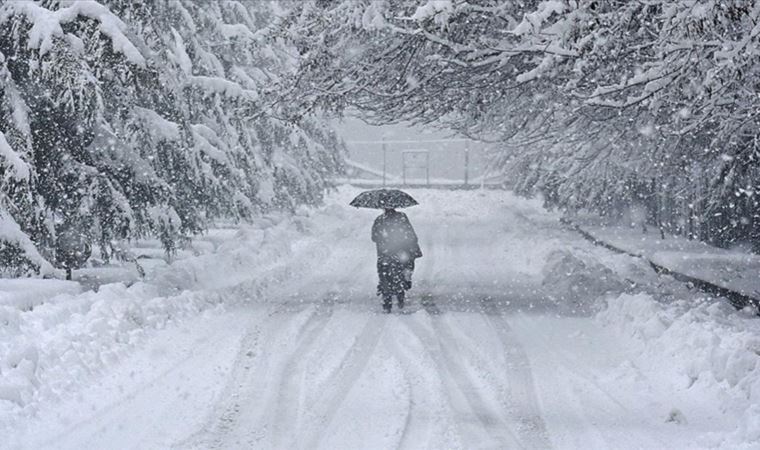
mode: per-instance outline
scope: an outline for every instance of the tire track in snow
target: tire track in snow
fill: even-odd
[[[603,397],[617,411],[609,409],[605,411],[608,415],[624,417],[632,414],[628,409],[607,391],[593,381],[594,377],[583,369],[581,362],[571,361],[563,352],[557,351],[555,347],[543,337],[543,333],[531,333],[533,341],[540,346],[541,352],[551,356],[553,363],[553,369],[558,378],[562,378],[567,385],[571,386],[572,400],[565,402],[577,417],[577,421],[583,424],[583,441],[590,448],[613,448],[614,444],[599,430],[593,417],[592,418],[584,406],[584,402],[590,394],[584,391],[581,396],[573,386],[579,383],[583,386],[588,387],[591,392],[595,391]],[[530,317],[524,314],[519,314],[511,324],[514,329],[523,330],[521,333],[530,328]],[[664,444],[655,448],[667,448]]]
[[[404,369],[404,380],[409,394],[406,419],[403,430],[398,442],[398,449],[416,449],[425,446],[429,448],[462,448],[462,443],[456,441],[460,436],[452,435],[452,431],[457,427],[450,419],[454,416],[452,407],[443,388],[444,382],[442,374],[425,364],[426,359],[420,356],[425,345],[402,321],[415,320],[412,316],[397,322],[393,322],[385,336],[389,343],[388,348]],[[434,361],[430,357],[427,361],[434,365]]]
[[[441,319],[442,312],[434,300],[434,290],[433,280],[439,278],[441,274],[437,272],[438,258],[442,257],[452,264],[456,263],[452,249],[452,235],[449,225],[431,228],[433,232],[425,235],[427,261],[421,274],[423,291],[420,298],[421,305],[429,316],[433,331],[428,331],[415,319],[405,322],[411,333],[417,337],[428,351],[442,380],[445,390],[444,394],[451,410],[455,413],[455,425],[464,443],[471,447],[483,447],[471,443],[486,441],[485,446],[495,448],[523,448],[522,444],[508,424],[499,418],[499,412],[493,410],[468,375],[467,370],[458,363],[457,353],[452,347],[456,346],[456,340]],[[462,398],[454,397],[457,391]]]
[[[338,410],[366,368],[383,334],[389,317],[383,314],[378,321],[372,315],[368,320],[350,348],[343,357],[336,374],[332,376],[328,387],[322,393],[313,406],[316,411],[310,419],[312,428],[306,434],[303,448],[317,448],[324,433],[330,426]]]
[[[333,273],[328,269],[343,265],[348,257],[348,267],[359,267],[358,253],[329,247],[317,241],[309,246],[309,258],[299,265],[304,273],[287,284],[273,287],[270,291],[271,300],[265,304],[272,309],[268,317],[288,315],[290,323],[304,319],[298,315],[307,311],[311,302],[305,301],[302,293],[313,292],[322,298],[303,324],[295,324],[298,328],[294,337],[282,336],[283,330],[289,326],[278,320],[265,321],[262,327],[249,331],[238,355],[227,388],[204,427],[187,439],[178,444],[178,448],[186,448],[191,444],[198,448],[259,447],[273,437],[273,426],[268,423],[273,409],[280,417],[292,414],[285,405],[278,409],[278,397],[269,397],[271,392],[283,391],[284,387],[283,374],[295,376],[293,369],[298,361],[298,355],[308,353],[308,344],[317,340],[318,332],[330,319],[319,309],[328,307],[330,317],[335,303],[339,301],[335,290],[348,286],[361,270]],[[289,341],[299,342],[286,363],[269,353],[274,342],[284,345]],[[356,235],[354,226],[337,234],[344,236]],[[246,425],[247,430],[242,429],[241,416],[250,423]],[[312,331],[312,335],[306,337],[307,327]],[[313,265],[308,261],[320,261]],[[350,250],[356,246],[346,246]]]
[[[314,333],[320,330],[331,314],[331,300],[325,299],[317,305],[308,305],[298,310],[291,309],[293,305],[286,302],[278,305],[268,313],[269,319],[259,327],[250,330],[244,339],[227,387],[206,426],[193,435],[175,446],[175,448],[251,448],[260,447],[265,439],[278,438],[271,433],[279,431],[270,424],[273,409],[276,415],[279,396],[288,378],[288,370],[297,360],[297,356],[305,351],[308,344],[313,343]],[[273,358],[272,344],[286,345],[293,342],[289,356],[281,360]],[[272,318],[288,314],[291,328]],[[276,440],[269,446],[277,444]]]
[[[293,448],[299,432],[300,420],[298,407],[301,403],[302,371],[298,369],[311,347],[315,345],[318,337],[325,329],[332,316],[335,302],[334,296],[328,294],[322,301],[324,312],[317,308],[312,318],[317,318],[308,322],[300,336],[298,345],[288,357],[278,378],[280,382],[277,388],[277,394],[269,400],[264,411],[262,419],[259,423],[268,423],[273,420],[273,422],[267,429],[271,429],[275,448]],[[270,414],[273,410],[274,414]]]
[[[488,382],[492,385],[505,414],[504,419],[511,431],[526,448],[550,449],[552,445],[539,407],[532,373],[526,353],[502,316],[501,312],[492,298],[479,296],[470,300],[498,339],[500,346],[499,351],[504,354],[507,368],[502,377],[493,378]],[[476,282],[478,276],[473,265],[463,263],[471,260],[474,255],[468,253],[469,246],[455,246],[456,251],[452,256],[452,262],[461,262],[457,265],[463,279],[470,288],[467,296],[475,296],[480,290]],[[528,235],[537,225],[518,211],[513,211],[514,215],[519,217]],[[439,330],[454,338],[448,326],[433,319]],[[489,372],[487,362],[481,361],[478,365],[481,371]],[[483,360],[477,352],[473,350],[473,361]]]
[[[488,402],[460,363],[462,353],[450,331],[440,320],[440,316],[431,316],[432,331],[427,330],[418,322],[414,320],[406,322],[410,330],[424,345],[429,351],[438,371],[442,376],[450,406],[457,416],[457,427],[465,443],[480,443],[472,447],[509,448],[526,448],[512,430],[510,426]],[[459,392],[462,399],[457,399],[452,393]]]
[[[245,391],[246,382],[250,377],[251,367],[249,362],[260,350],[260,343],[261,329],[260,324],[256,324],[253,328],[248,330],[242,338],[240,348],[233,364],[233,370],[225,387],[219,397],[225,403],[218,403],[212,410],[204,425],[195,433],[175,444],[171,447],[177,449],[196,448],[220,448],[224,443],[222,438],[234,427],[241,410],[240,394]]]
[[[538,448],[547,449],[552,447],[546,426],[540,411],[533,377],[527,355],[492,299],[486,298],[481,298],[480,302],[483,314],[499,339],[509,368],[507,372],[507,390],[510,398],[502,399],[508,407],[509,414],[516,425],[516,431],[522,441],[526,442],[528,448]]]
[[[283,447],[294,446],[294,440],[303,435],[297,427],[299,407],[303,399],[300,375],[304,373],[299,366],[316,344],[332,317],[335,304],[340,303],[341,293],[351,293],[355,278],[364,276],[359,258],[361,254],[352,250],[357,246],[351,245],[323,252],[316,258],[317,264],[303,264],[307,271],[288,285],[276,290],[283,299],[278,301],[279,305],[272,315],[281,313],[295,316],[306,309],[302,305],[309,305],[303,294],[312,293],[322,297],[307,322],[301,325],[298,334],[294,339],[297,343],[285,361],[274,359],[266,354],[270,349],[263,349],[252,357],[267,359],[258,363],[262,367],[256,372],[249,369],[234,386],[236,390],[229,396],[238,400],[227,405],[226,411],[218,412],[216,418],[227,425],[218,429],[215,448],[227,448],[236,444],[251,447],[260,447],[264,445]],[[262,337],[262,342],[270,344],[277,339],[277,330],[273,330]],[[251,420],[246,426],[247,430],[241,430],[240,414]],[[256,364],[256,361],[240,358],[239,366]],[[343,266],[357,269],[335,272],[330,269]],[[276,321],[271,327],[283,327],[282,323]],[[346,237],[356,233],[345,232]]]
[[[543,351],[552,355],[554,360],[558,363],[557,366],[567,374],[588,386],[598,392],[622,412],[629,415],[633,415],[633,412],[621,402],[612,394],[594,381],[594,375],[585,370],[581,362],[572,360],[572,358],[563,352],[558,351],[543,337],[538,333],[533,333],[537,336],[535,341],[540,344]],[[528,316],[522,314],[519,317],[521,323],[515,322],[514,327],[526,328],[525,323],[530,321]]]
[[[401,347],[394,339],[389,348],[405,369],[405,377],[404,381],[406,385],[409,395],[405,420],[403,430],[398,442],[398,448],[408,448],[407,442],[412,431],[419,428],[416,424],[417,420],[414,411],[414,407],[417,403],[416,399],[417,395],[415,394],[413,386],[409,379],[408,372],[409,368],[413,365],[410,358],[406,356]],[[432,438],[432,434],[428,431],[427,435]],[[429,443],[432,439],[426,439]]]

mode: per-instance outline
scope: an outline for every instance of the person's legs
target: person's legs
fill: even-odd
[[[389,276],[391,284],[390,288],[390,292],[397,297],[398,305],[400,309],[404,306],[405,294],[405,275],[404,273],[406,264],[395,258],[388,264],[389,270]]]
[[[415,266],[415,259],[411,259],[404,265],[403,272],[403,285],[405,290],[409,290],[412,286],[412,276]]]
[[[383,308],[390,313],[393,295],[397,297],[399,309],[403,307],[405,302],[405,290],[411,288],[410,277],[414,266],[414,262],[402,262],[398,259],[393,257],[380,257],[377,264],[378,276],[379,280],[378,287],[378,295],[382,296],[383,300]]]
[[[383,295],[383,308],[386,313],[390,313],[392,309],[392,296],[388,295],[388,296]]]
[[[399,259],[393,258],[390,263],[388,272],[391,284],[391,290],[394,295],[404,290],[404,270],[405,264],[398,260]]]
[[[378,295],[382,296],[383,302],[383,308],[387,314],[391,312],[392,304],[392,297],[394,293],[393,286],[393,279],[392,260],[388,258],[380,257],[377,262],[378,278],[379,279],[378,286]]]

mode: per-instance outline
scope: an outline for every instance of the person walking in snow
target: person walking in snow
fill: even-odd
[[[411,289],[411,277],[414,269],[415,259],[422,256],[417,236],[407,216],[403,213],[387,207],[382,214],[376,218],[373,225],[371,239],[377,246],[378,295],[382,296],[385,313],[391,313],[393,295],[397,297],[398,307],[403,309],[405,298],[405,291]]]

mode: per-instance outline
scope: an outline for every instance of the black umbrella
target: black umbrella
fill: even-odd
[[[395,189],[377,189],[363,192],[351,201],[350,205],[356,207],[379,209],[392,208],[403,208],[416,205],[419,203],[408,194],[402,191]]]

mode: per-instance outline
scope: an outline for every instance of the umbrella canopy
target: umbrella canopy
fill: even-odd
[[[350,202],[350,205],[356,207],[379,209],[394,208],[403,208],[416,205],[419,203],[408,194],[402,191],[395,189],[375,189],[377,190],[365,191],[360,194]]]

